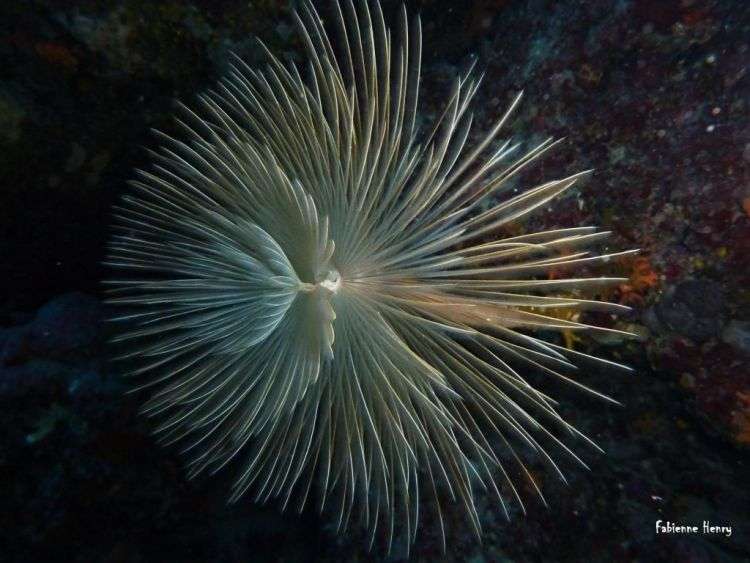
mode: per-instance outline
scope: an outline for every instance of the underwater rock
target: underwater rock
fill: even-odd
[[[22,326],[8,328],[0,332],[0,365],[10,365],[20,363],[31,358],[61,358],[72,353],[88,355],[87,349],[97,341],[101,330],[100,323],[102,316],[100,303],[96,298],[80,292],[72,292],[52,299],[38,310],[33,320]]]
[[[75,374],[75,369],[58,362],[47,360],[33,360],[21,365],[0,367],[0,397],[7,398],[21,397],[27,394],[32,394],[38,399],[47,394],[54,394],[56,382],[63,381]]]
[[[661,299],[655,306],[655,312],[657,320],[670,331],[697,341],[704,341],[719,334],[726,321],[726,305],[724,293],[719,283],[707,280],[687,280],[666,290]]]
[[[66,352],[88,346],[95,341],[100,330],[99,323],[101,319],[101,307],[99,301],[95,298],[80,292],[73,292],[55,298],[40,308],[31,324],[29,333],[32,341],[31,346],[35,351],[52,353],[57,352]]]
[[[750,355],[750,322],[744,321],[732,320],[727,325],[722,333],[721,337],[724,342],[732,346],[736,349],[747,355]]]
[[[26,111],[21,103],[19,103],[14,96],[5,91],[0,90],[0,146],[5,146],[14,144],[21,138],[23,121],[26,117]]]
[[[25,334],[24,327],[13,327],[0,330],[0,366],[8,365],[12,363],[18,358],[23,355],[22,352],[25,342]]]

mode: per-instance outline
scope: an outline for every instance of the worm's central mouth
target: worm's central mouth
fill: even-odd
[[[342,278],[338,270],[330,268],[321,279],[320,277],[317,285],[333,293],[337,293],[341,286],[342,282]]]

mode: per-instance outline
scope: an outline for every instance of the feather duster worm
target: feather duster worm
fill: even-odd
[[[534,452],[565,479],[549,451],[556,450],[581,461],[565,442],[575,438],[592,442],[557,413],[555,401],[524,377],[528,371],[553,377],[603,397],[570,377],[580,359],[615,365],[536,337],[536,330],[610,330],[552,316],[549,310],[623,309],[615,304],[555,296],[555,292],[621,282],[613,278],[550,279],[547,274],[607,260],[617,254],[598,255],[585,249],[608,235],[588,225],[496,239],[497,229],[544,206],[577,183],[586,172],[547,182],[509,197],[509,182],[557,143],[551,139],[518,156],[519,145],[497,139],[520,100],[521,94],[476,145],[468,143],[473,121],[470,104],[481,82],[470,73],[457,78],[441,114],[429,128],[417,127],[421,48],[421,24],[401,11],[399,41],[394,43],[378,3],[334,5],[336,41],[329,38],[313,5],[305,2],[296,18],[309,60],[305,69],[283,64],[268,51],[269,67],[257,72],[238,60],[227,78],[200,99],[197,109],[182,108],[180,139],[164,135],[152,170],[139,172],[134,191],[119,207],[109,263],[124,274],[111,281],[112,301],[129,308],[115,320],[127,322],[116,340],[129,346],[126,356],[139,362],[130,375],[144,377],[150,396],[143,410],[161,420],[157,430],[164,443],[181,442],[190,457],[190,475],[217,470],[234,460],[240,468],[231,497],[236,500],[250,489],[259,502],[274,498],[303,507],[314,489],[321,507],[331,505],[345,528],[354,508],[374,538],[379,525],[393,538],[396,513],[412,542],[419,522],[420,498],[431,495],[442,528],[441,500],[450,497],[463,505],[478,535],[481,522],[473,499],[475,486],[495,492],[504,510],[507,496],[521,501],[512,474],[524,473],[538,491],[518,449]]]

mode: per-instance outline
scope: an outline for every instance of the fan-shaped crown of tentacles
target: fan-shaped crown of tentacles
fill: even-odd
[[[440,499],[451,497],[462,503],[478,533],[481,523],[474,502],[475,486],[494,491],[505,509],[506,493],[520,501],[508,464],[516,464],[529,478],[520,451],[531,451],[563,476],[547,450],[553,448],[578,459],[563,439],[585,437],[557,414],[555,400],[525,380],[526,370],[551,376],[601,396],[570,378],[576,360],[594,359],[534,336],[534,330],[607,330],[544,313],[554,309],[619,311],[620,306],[571,297],[571,291],[619,281],[611,278],[559,278],[568,269],[609,259],[584,249],[608,235],[586,225],[497,239],[496,230],[543,206],[576,184],[585,172],[511,194],[508,188],[521,171],[556,144],[550,138],[518,157],[519,144],[497,140],[521,95],[477,143],[469,143],[473,120],[469,107],[481,81],[470,72],[456,79],[449,98],[431,127],[417,127],[421,47],[421,24],[401,11],[399,41],[393,42],[378,3],[345,3],[332,9],[338,36],[332,41],[312,5],[305,2],[297,19],[309,61],[303,68],[284,64],[268,51],[269,65],[261,73],[237,61],[228,78],[202,97],[196,110],[182,107],[182,138],[164,136],[152,170],[139,172],[135,191],[119,208],[109,264],[136,274],[112,280],[112,301],[132,308],[117,318],[128,326],[116,339],[131,346],[126,356],[141,361],[131,374],[147,376],[144,386],[152,391],[144,411],[161,417],[158,431],[165,443],[182,442],[191,456],[191,474],[218,470],[233,459],[240,468],[232,499],[251,489],[261,502],[274,497],[304,505],[314,489],[321,505],[332,505],[344,527],[354,508],[373,534],[381,523],[391,539],[397,513],[410,539],[416,532],[422,497],[432,497],[442,526]]]

